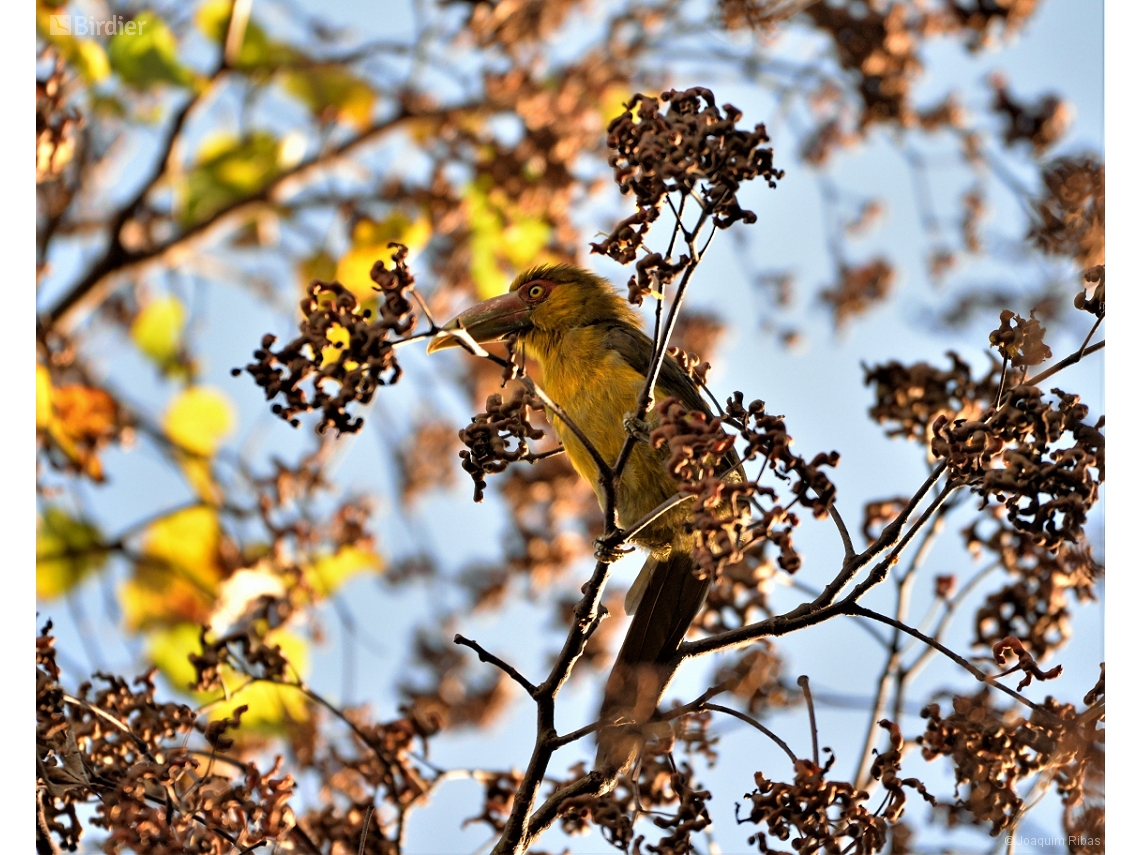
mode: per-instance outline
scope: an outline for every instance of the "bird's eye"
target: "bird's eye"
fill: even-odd
[[[537,301],[546,295],[546,288],[542,285],[537,283],[529,286],[527,290],[527,296],[530,301]]]

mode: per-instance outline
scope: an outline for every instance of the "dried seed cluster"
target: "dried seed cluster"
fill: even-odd
[[[300,305],[304,317],[299,326],[300,335],[276,352],[271,348],[277,338],[269,333],[262,338],[261,348],[253,353],[256,361],[244,367],[271,400],[281,395],[286,403],[273,405],[273,413],[298,427],[298,415],[318,409],[323,414],[317,428],[320,433],[331,426],[339,433],[354,433],[362,427],[363,419],[347,412],[352,403],[368,404],[379,386],[395,384],[402,374],[389,335],[403,336],[413,328],[417,320],[408,296],[415,282],[406,264],[407,247],[393,243],[392,270],[379,259],[370,272],[380,297],[377,320],[372,320],[372,310],[360,307],[355,296],[339,282],[313,281]],[[232,373],[237,376],[242,370],[235,368]]]
[[[869,368],[864,365],[864,384],[873,387],[876,401],[869,410],[870,417],[880,424],[888,424],[886,434],[890,437],[902,437],[921,442],[927,442],[931,423],[941,414],[953,419],[979,417],[996,395],[1001,372],[1000,365],[993,365],[985,377],[974,379],[970,366],[952,350],[946,353],[952,364],[948,370],[937,369],[924,361],[908,366],[895,361]]]
[[[869,795],[846,782],[830,781],[825,777],[836,759],[832,755],[822,768],[806,758],[795,761],[795,779],[791,784],[769,781],[761,771],[754,774],[756,789],[744,797],[752,803],[748,814],[742,817],[738,806],[737,820],[767,827],[749,838],[749,843],[757,846],[760,852],[785,852],[771,848],[769,837],[788,842],[797,853],[848,853],[866,855],[880,851],[885,846],[888,824],[886,819],[869,811],[863,804]]]
[[[1077,397],[1053,388],[1056,404],[1045,399],[1044,393],[1035,386],[1019,385],[1012,388],[999,407],[989,410],[981,419],[958,419],[954,421],[940,414],[931,425],[931,453],[946,460],[951,478],[967,484],[983,498],[983,505],[992,499],[1004,504],[1011,526],[1033,535],[1039,544],[1053,550],[1066,542],[1081,543],[1088,512],[1097,500],[1105,472],[1103,416],[1094,424],[1087,424],[1088,408]]]
[[[487,475],[503,472],[511,462],[528,459],[533,456],[527,440],[539,440],[545,435],[541,429],[532,425],[529,420],[532,412],[541,408],[541,402],[522,387],[516,389],[511,398],[505,402],[501,394],[493,394],[487,399],[485,412],[477,414],[469,425],[459,432],[459,438],[468,449],[459,452],[463,468],[475,482],[474,501],[481,502],[484,495]]]
[[[729,104],[721,112],[711,91],[699,87],[679,92],[672,90],[661,94],[660,99],[638,93],[628,103],[624,112],[609,124],[606,142],[611,151],[609,160],[622,193],[633,193],[638,211],[621,222],[601,243],[591,244],[593,250],[625,264],[634,260],[651,223],[657,219],[668,195],[675,192],[685,195],[698,191],[702,204],[718,228],[726,228],[736,221],[755,222],[755,214],[741,207],[736,196],[742,183],[761,176],[772,188],[784,172],[774,168],[772,149],[762,146],[769,141],[764,125],[759,124],[750,132],[735,127],[742,114]],[[650,266],[667,278],[669,269],[659,257],[638,272],[647,278]],[[660,101],[670,104],[667,112],[660,112]]]

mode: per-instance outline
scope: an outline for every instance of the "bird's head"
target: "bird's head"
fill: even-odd
[[[468,309],[446,324],[428,345],[428,353],[459,345],[457,338],[449,333],[462,329],[477,343],[489,343],[515,335],[525,338],[536,333],[556,334],[572,328],[612,320],[638,326],[639,318],[628,302],[615,292],[607,281],[588,271],[569,265],[541,265],[516,277],[507,293],[487,300]]]

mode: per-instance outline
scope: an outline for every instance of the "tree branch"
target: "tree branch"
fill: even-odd
[[[465,637],[457,633],[454,637],[454,643],[467,647],[475,651],[482,662],[489,663],[500,669],[523,688],[533,699],[536,695],[538,689],[510,664],[486,650],[474,640]]]

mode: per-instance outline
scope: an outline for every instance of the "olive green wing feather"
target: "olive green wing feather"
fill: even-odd
[[[652,360],[653,342],[643,331],[623,324],[614,324],[606,332],[603,341],[605,347],[621,356],[623,360],[644,377],[648,374]],[[700,411],[711,417],[713,413],[694,382],[674,358],[666,353],[658,379],[657,388],[680,401],[690,410]],[[740,467],[740,461],[736,451],[731,449],[718,466],[717,474],[723,476]]]
[[[621,324],[615,324],[608,329],[603,340],[605,347],[621,356],[623,360],[644,377],[649,372],[653,354],[653,342],[643,331]],[[697,410],[712,416],[709,406],[701,396],[698,388],[673,357],[667,354],[661,366],[657,387],[679,400],[690,410]]]

